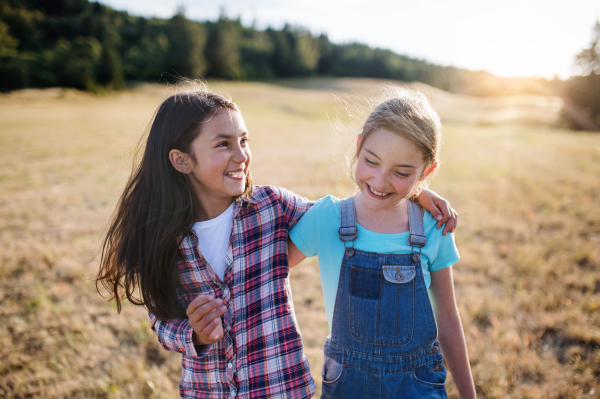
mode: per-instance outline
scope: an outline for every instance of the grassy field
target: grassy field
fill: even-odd
[[[600,135],[578,133],[556,127],[559,99],[525,96],[485,100],[453,95],[419,84],[442,116],[445,143],[441,155],[442,167],[431,187],[449,200],[460,215],[456,239],[462,259],[454,267],[456,290],[478,394],[482,398],[591,398],[600,396],[600,141]],[[169,90],[161,86],[140,86],[134,90],[100,97],[67,90],[25,91],[0,96],[0,343],[0,398],[114,398],[177,397],[181,355],[164,351],[151,330],[145,310],[128,304],[121,315],[97,294],[92,278],[97,270],[100,239],[130,170],[133,151],[151,116]],[[342,167],[342,155],[352,136],[332,134],[331,121],[336,112],[332,92],[344,92],[360,97],[380,81],[341,79],[281,82],[277,85],[257,83],[214,83],[213,88],[227,90],[242,109],[250,133],[253,156],[252,173],[256,183],[280,185],[313,199],[329,194],[346,197],[354,190]],[[311,258],[292,271],[294,303],[312,373],[320,389],[323,342],[328,332],[316,262]],[[449,397],[459,397],[450,378],[448,385]]]

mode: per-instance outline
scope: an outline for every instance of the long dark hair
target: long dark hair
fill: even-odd
[[[102,246],[101,263],[96,279],[96,288],[100,282],[116,301],[119,313],[125,297],[133,304],[146,306],[149,311],[162,320],[173,318],[186,318],[185,310],[178,301],[177,294],[179,279],[175,259],[181,239],[187,233],[196,219],[198,208],[197,201],[191,190],[187,175],[178,172],[172,165],[169,159],[170,149],[177,149],[191,156],[191,143],[200,134],[202,122],[222,109],[240,112],[238,106],[226,98],[206,91],[198,90],[174,95],[166,99],[157,110],[150,128],[141,161],[135,166],[113,214]],[[252,183],[248,173],[244,196],[251,195]],[[139,146],[141,152],[143,138]]]

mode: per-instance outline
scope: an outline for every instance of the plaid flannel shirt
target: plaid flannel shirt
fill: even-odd
[[[240,199],[235,203],[233,227],[226,257],[226,267],[223,282],[216,274],[199,251],[197,238],[193,230],[183,239],[177,255],[180,283],[179,299],[184,309],[200,293],[209,294],[223,299],[228,311],[222,316],[224,336],[221,340],[211,345],[195,347],[192,341],[193,330],[186,319],[162,321],[150,314],[152,327],[164,349],[182,353],[182,379],[180,383],[180,396],[186,398],[311,398],[316,386],[311,376],[308,362],[303,353],[301,338],[293,310],[287,253],[288,231],[313,203],[283,188],[268,186],[256,186],[251,199]]]

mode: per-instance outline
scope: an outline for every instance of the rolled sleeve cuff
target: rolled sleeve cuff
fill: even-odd
[[[196,357],[201,358],[205,357],[210,351],[212,347],[212,343],[211,345],[203,345],[195,346],[194,348],[196,352]]]
[[[207,355],[213,345],[204,345],[194,346],[193,337],[194,330],[189,324],[188,320],[170,320],[165,323],[155,318],[152,328],[157,335],[162,346],[167,350],[178,352],[184,355],[201,358]]]
[[[183,328],[181,332],[183,338],[180,343],[181,346],[185,355],[194,357],[203,358],[211,351],[212,345],[194,345],[193,338],[194,331],[186,319],[182,326]]]

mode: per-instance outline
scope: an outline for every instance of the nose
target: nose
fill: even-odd
[[[383,189],[387,187],[387,174],[383,172],[379,171],[373,176],[374,178],[372,181],[372,185],[374,189]]]
[[[233,161],[237,163],[246,163],[248,160],[250,155],[250,151],[248,146],[242,146],[238,144],[235,149],[232,158]]]

